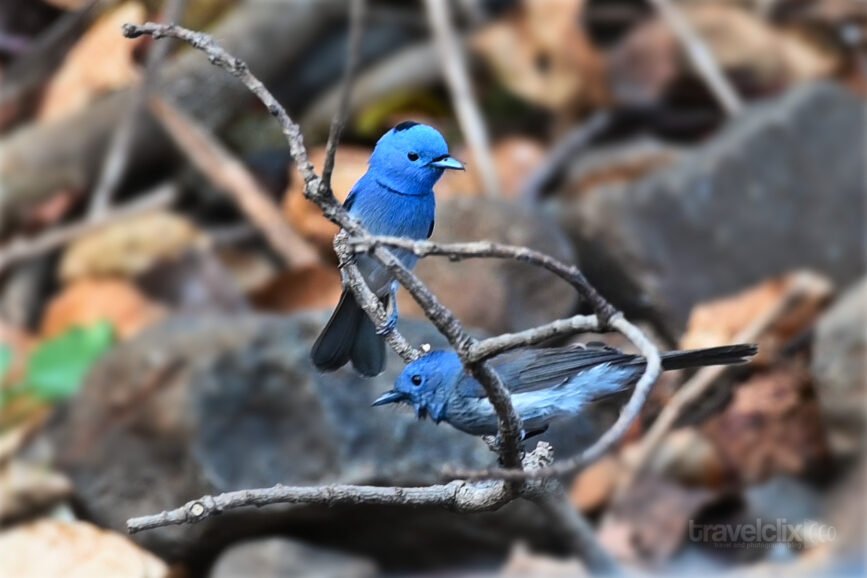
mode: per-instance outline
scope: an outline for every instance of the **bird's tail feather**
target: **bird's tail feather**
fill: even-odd
[[[335,371],[351,360],[356,370],[364,376],[375,376],[383,371],[385,363],[385,343],[383,338],[376,334],[375,326],[358,304],[350,291],[344,290],[334,312],[314,344],[311,353],[312,362],[320,371]]]
[[[351,353],[351,360],[355,369],[363,375],[373,377],[383,372],[385,365],[385,341],[383,337],[377,334],[375,325],[369,317],[362,312],[362,318],[358,324]]]
[[[341,295],[340,300],[331,317],[314,344],[311,353],[312,362],[320,371],[335,371],[344,365],[350,360],[359,324],[364,314],[363,310],[358,306],[354,298],[348,290],[344,290]]]
[[[715,365],[727,365],[744,363],[757,354],[758,350],[756,344],[737,344],[733,345],[691,350],[666,352],[662,356],[662,369],[667,370],[672,370]]]

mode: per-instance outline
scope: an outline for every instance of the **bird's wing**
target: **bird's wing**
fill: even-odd
[[[506,353],[495,358],[490,362],[504,384],[511,393],[521,393],[555,387],[564,383],[583,371],[601,364],[609,364],[615,366],[633,365],[642,360],[639,356],[625,353],[613,348],[605,347],[567,346],[567,347],[540,349],[524,349]],[[484,397],[485,393],[480,384],[469,376],[464,376],[458,384],[462,394],[471,397]]]

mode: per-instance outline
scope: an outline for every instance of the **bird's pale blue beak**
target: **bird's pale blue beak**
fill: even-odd
[[[395,403],[401,402],[405,399],[405,395],[403,393],[393,390],[391,390],[384,393],[371,404],[373,406],[378,406]]]
[[[432,166],[443,169],[460,170],[465,170],[464,164],[450,155],[445,155],[434,160],[429,164]]]

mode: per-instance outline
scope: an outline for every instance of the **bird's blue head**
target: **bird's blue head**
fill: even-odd
[[[407,121],[399,124],[387,132],[379,140],[369,160],[370,170],[380,183],[404,194],[425,194],[429,193],[444,171],[450,169],[463,170],[464,166],[461,162],[449,155],[448,144],[442,135],[432,127],[411,121]]]
[[[457,355],[451,351],[433,351],[406,366],[395,382],[394,388],[380,396],[372,405],[376,406],[395,403],[404,403],[413,407],[419,419],[427,417],[438,423],[444,419],[446,403],[463,370]]]

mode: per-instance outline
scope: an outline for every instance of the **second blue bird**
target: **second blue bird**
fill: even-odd
[[[646,361],[641,355],[628,354],[609,347],[572,346],[546,349],[522,349],[503,354],[491,360],[491,364],[509,391],[514,409],[521,419],[527,436],[545,431],[551,422],[564,418],[582,416],[591,418],[597,402],[615,395],[630,391],[644,370]],[[396,381],[394,389],[380,396],[372,405],[399,403],[411,405],[420,419],[427,417],[437,423],[444,421],[460,430],[473,435],[495,435],[498,428],[497,416],[480,383],[465,372],[455,351],[435,351],[407,365]],[[705,349],[666,352],[661,355],[662,370],[742,363],[757,353],[756,345],[740,344]]]
[[[368,170],[353,187],[343,207],[372,234],[404,237],[417,240],[428,239],[434,228],[435,202],[433,187],[446,169],[464,169],[462,163],[450,156],[446,140],[435,128],[408,120],[399,124],[382,136],[377,143],[369,161]],[[356,302],[350,291],[345,289],[335,310],[313,347],[311,355],[314,366],[323,371],[335,370],[350,362],[361,375],[372,376],[382,373],[385,363],[385,343],[381,333],[397,322],[396,283],[388,270],[369,256],[359,256],[358,265],[371,290],[392,310],[387,327],[378,329]],[[394,250],[395,254],[407,268],[413,268],[417,259],[410,251]]]

